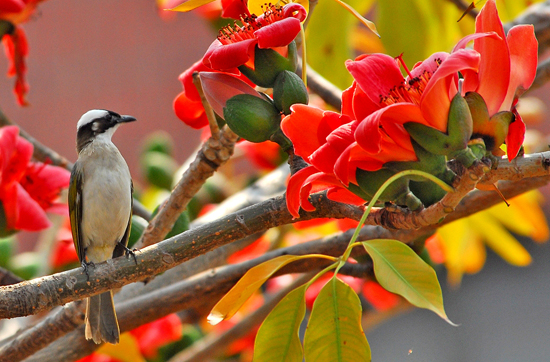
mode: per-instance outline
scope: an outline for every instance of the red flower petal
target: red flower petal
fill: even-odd
[[[327,197],[331,200],[339,202],[358,206],[365,204],[365,200],[364,200],[350,191],[346,189],[341,187],[335,188],[330,188],[327,193]]]
[[[222,17],[227,18],[232,18],[238,20],[240,19],[241,15],[250,16],[249,11],[247,7],[247,0],[222,0]]]
[[[217,39],[212,43],[203,57],[203,61],[205,65],[213,69],[225,71],[235,68],[248,62],[251,57],[254,50],[254,47],[259,40],[253,38],[251,39],[246,39],[236,42],[224,45]]]
[[[193,128],[198,129],[208,126],[208,120],[201,102],[195,102],[191,100],[186,96],[185,92],[182,92],[175,98],[173,104],[173,108],[178,118],[184,122],[184,123]]]
[[[457,72],[467,70],[477,71],[480,59],[479,53],[471,50],[458,50],[450,55],[443,61],[438,69],[437,69],[428,83],[421,98],[421,108],[423,117],[426,119],[429,125],[443,132],[447,131],[448,114],[452,97],[456,94],[457,90],[456,86],[458,78]]]
[[[318,130],[323,119],[323,110],[318,108],[300,104],[294,104],[291,108],[292,113],[284,118],[281,123],[281,128],[285,135],[293,141],[295,153],[303,158],[307,158],[324,143],[326,142],[325,138],[319,137]]]
[[[299,211],[301,203],[300,200],[300,191],[305,180],[310,176],[318,172],[319,172],[315,167],[309,166],[297,172],[290,177],[287,187],[286,197],[286,201],[287,207],[293,218],[299,218]],[[311,208],[313,206],[310,204]]]
[[[494,0],[488,0],[480,12],[476,19],[476,33],[484,33],[493,31],[497,33],[501,39],[497,39],[486,37],[479,38],[474,41],[474,50],[478,51],[481,55],[481,62],[479,68],[479,85],[477,92],[483,97],[486,102],[490,116],[499,111],[501,105],[505,98],[508,88],[510,80],[510,55],[503,27],[497,11],[496,5]]]
[[[350,60],[346,61],[346,67],[363,91],[370,99],[373,103],[378,104],[381,96],[387,96],[392,88],[403,84],[404,79],[398,66],[394,58],[384,54],[374,54],[356,58],[359,60],[353,61]]]
[[[513,112],[515,116],[515,120],[509,125],[508,132],[506,138],[507,155],[509,162],[514,159],[517,155],[523,143],[525,134],[526,126],[518,112],[514,108]]]
[[[35,231],[39,231],[49,227],[51,223],[47,217],[44,210],[40,206],[27,192],[20,184],[16,184],[16,190],[14,194],[16,195],[16,219],[14,228],[18,230]]]
[[[25,7],[25,2],[21,0],[4,0],[0,2],[0,12],[2,13],[6,12],[7,13],[17,13],[22,11]]]
[[[350,122],[343,125],[332,131],[326,138],[326,143],[318,148],[309,158],[310,163],[323,172],[330,174],[334,173],[334,167],[337,160],[340,156],[351,143],[354,143],[354,133],[357,123],[355,122]],[[336,115],[334,112],[325,112],[325,114],[332,114]],[[344,119],[349,120],[346,116]]]
[[[534,33],[534,29],[532,25],[519,25],[511,28],[508,34],[507,39],[510,52],[511,62],[511,72],[509,85],[505,99],[499,110],[510,110],[514,99],[518,97],[530,87],[535,77],[538,63],[538,43]]]
[[[261,28],[254,33],[258,41],[258,47],[263,49],[287,46],[290,42],[291,43],[300,32],[301,28],[300,21],[294,17],[290,17],[273,23],[267,26]]]

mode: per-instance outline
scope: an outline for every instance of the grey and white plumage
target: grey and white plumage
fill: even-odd
[[[120,256],[129,251],[127,246],[131,223],[132,205],[132,181],[128,167],[123,157],[111,140],[112,135],[122,123],[135,121],[134,117],[121,115],[107,110],[92,110],[85,113],[77,123],[77,145],[78,159],[73,168],[69,191],[69,208],[73,238],[79,259],[86,272],[88,265],[98,263]],[[85,335],[86,339],[92,339],[96,343],[106,342],[111,343],[118,343],[120,333],[111,291],[88,298],[85,322],[86,324]]]

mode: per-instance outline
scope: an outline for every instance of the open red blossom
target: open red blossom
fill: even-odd
[[[70,173],[62,168],[30,162],[33,151],[33,145],[18,135],[19,131],[16,126],[9,126],[0,129],[0,200],[5,212],[7,228],[11,230],[39,231],[50,226],[50,222],[46,216],[45,211],[52,211],[63,212],[64,206],[60,209],[59,204],[56,203],[61,189],[67,187],[69,183]]]
[[[474,40],[474,49],[481,54],[479,72],[464,72],[464,92],[474,91],[480,94],[485,101],[490,117],[501,111],[513,111],[516,120],[510,124],[506,137],[507,153],[509,161],[516,157],[523,142],[525,130],[525,126],[519,114],[515,108],[518,97],[530,87],[535,77],[538,60],[538,43],[534,34],[533,25],[517,25],[511,28],[506,36],[494,0],[488,0],[476,18],[476,34],[465,38],[456,45],[455,50],[464,48],[470,40]],[[479,37],[475,35],[494,31],[499,37]],[[478,131],[474,126],[474,134]]]
[[[223,71],[235,68],[245,64],[254,70],[254,50],[256,45],[261,49],[286,47],[292,42],[301,30],[301,23],[307,16],[306,10],[300,5],[296,3],[290,3],[281,8],[274,6],[269,7],[264,14],[257,17],[253,16],[241,17],[242,26],[226,27],[221,30],[216,40],[211,44],[203,58],[203,63],[210,68]]]
[[[418,161],[410,137],[403,125],[409,122],[416,122],[446,132],[451,101],[458,91],[459,73],[478,73],[481,56],[476,50],[458,48],[450,54],[439,52],[416,64],[412,70],[407,69],[400,56],[396,59],[384,54],[362,55],[354,61],[348,60],[345,65],[354,78],[353,85],[342,94],[342,114],[320,111],[308,106],[294,105],[291,114],[283,120],[281,127],[287,136],[294,142],[295,152],[312,165],[298,172],[290,178],[287,191],[287,205],[293,216],[297,217],[300,205],[306,212],[315,210],[307,198],[312,193],[327,189],[329,198],[342,202],[359,203],[359,198],[346,189],[351,183],[357,185],[356,176],[357,169],[376,171],[389,161]],[[495,32],[477,33],[478,38],[499,38]],[[403,77],[399,64],[405,68],[407,76]]]

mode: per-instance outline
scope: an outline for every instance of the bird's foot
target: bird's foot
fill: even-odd
[[[136,266],[137,264],[137,259],[135,253],[139,249],[130,249],[125,245],[124,244],[119,242],[119,245],[125,250],[125,254],[127,258],[128,257],[132,256],[134,259]]]
[[[95,264],[94,263],[90,261],[90,262],[83,261],[82,260],[81,265],[84,271],[87,276],[87,280],[89,281],[89,276],[88,267],[91,266],[95,268]]]

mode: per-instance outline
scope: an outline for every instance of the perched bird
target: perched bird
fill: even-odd
[[[78,159],[74,165],[71,175],[69,193],[69,208],[72,233],[76,251],[84,270],[88,275],[88,266],[126,254],[133,254],[127,247],[131,224],[133,186],[128,166],[116,146],[112,143],[111,138],[118,127],[123,123],[135,121],[134,117],[120,115],[114,112],[105,110],[90,110],[81,117],[77,124],[77,147]],[[98,344],[103,341],[114,344],[118,342],[120,333],[111,291],[87,298],[85,338]]]

